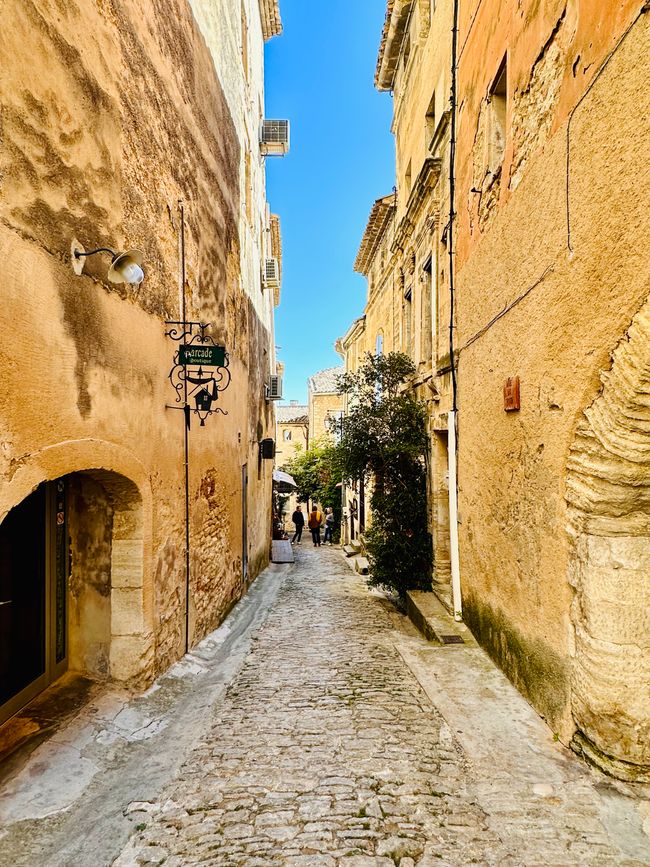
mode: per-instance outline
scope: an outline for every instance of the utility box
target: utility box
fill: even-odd
[[[262,459],[266,459],[273,460],[275,457],[275,444],[274,440],[270,438],[266,438],[260,442],[260,455]]]

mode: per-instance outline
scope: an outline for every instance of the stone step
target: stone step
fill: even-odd
[[[408,591],[407,596],[407,613],[410,619],[427,640],[443,645],[477,646],[477,642],[465,624],[454,620],[435,593],[419,591]]]
[[[355,571],[363,575],[367,575],[369,570],[369,564],[367,558],[360,556],[355,559]]]
[[[349,543],[349,544],[352,549],[357,553],[361,553],[362,549],[362,542],[357,539],[353,540]]]
[[[346,557],[351,557],[355,555],[356,551],[351,545],[347,545],[343,546],[343,551]]]

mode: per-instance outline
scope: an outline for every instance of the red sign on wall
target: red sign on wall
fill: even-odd
[[[520,410],[520,378],[518,377],[512,377],[507,379],[504,385],[504,411],[509,412]]]

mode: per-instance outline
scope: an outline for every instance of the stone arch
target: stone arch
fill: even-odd
[[[572,713],[577,730],[573,744],[590,760],[613,775],[624,779],[650,781],[650,301],[635,317],[625,337],[613,352],[611,369],[602,374],[599,394],[580,419],[569,455],[566,492],[571,548],[568,579],[574,591],[571,615],[576,636],[572,675]]]
[[[66,478],[72,481],[87,479],[104,491],[110,504],[110,580],[107,629],[110,637],[105,670],[87,657],[85,663],[81,661],[84,653],[84,638],[75,650],[78,666],[93,676],[108,676],[117,681],[144,684],[151,679],[154,668],[153,587],[151,563],[152,555],[152,498],[149,477],[143,465],[131,454],[113,444],[93,439],[62,442],[17,459],[12,476],[0,491],[0,520],[43,482]]]
[[[73,485],[84,486],[84,480],[92,480],[100,490],[104,491],[109,504],[104,525],[109,535],[106,554],[110,561],[104,595],[106,599],[103,615],[99,613],[97,602],[75,607],[79,622],[76,633],[71,624],[70,633],[71,644],[76,651],[71,657],[71,666],[94,676],[106,676],[119,681],[133,681],[152,668],[152,643],[146,627],[144,604],[144,521],[142,497],[136,485],[126,477],[107,470],[83,470],[67,477]],[[96,647],[97,633],[101,633],[102,619],[105,633],[105,665],[98,665],[97,653],[93,653],[91,648]],[[89,537],[89,515],[81,513],[71,517],[78,530],[85,526],[84,539]],[[83,573],[83,564],[81,574],[77,574],[79,591],[87,589],[88,582]],[[73,556],[71,580],[75,574],[75,565]],[[91,619],[91,611],[95,616],[95,623]]]

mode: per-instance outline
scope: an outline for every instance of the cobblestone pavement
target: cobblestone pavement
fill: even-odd
[[[336,550],[302,548],[244,664],[224,695],[215,703],[208,735],[194,749],[175,780],[153,803],[131,804],[128,811],[136,829],[114,867],[202,865],[283,865],[371,867],[446,865],[581,865],[645,865],[650,861],[625,852],[603,822],[599,778],[568,754],[548,757],[556,782],[558,762],[567,766],[562,785],[518,786],[494,769],[495,783],[487,779],[464,751],[457,737],[405,664],[395,644],[396,620],[387,602],[369,592],[362,579],[352,574]]]

